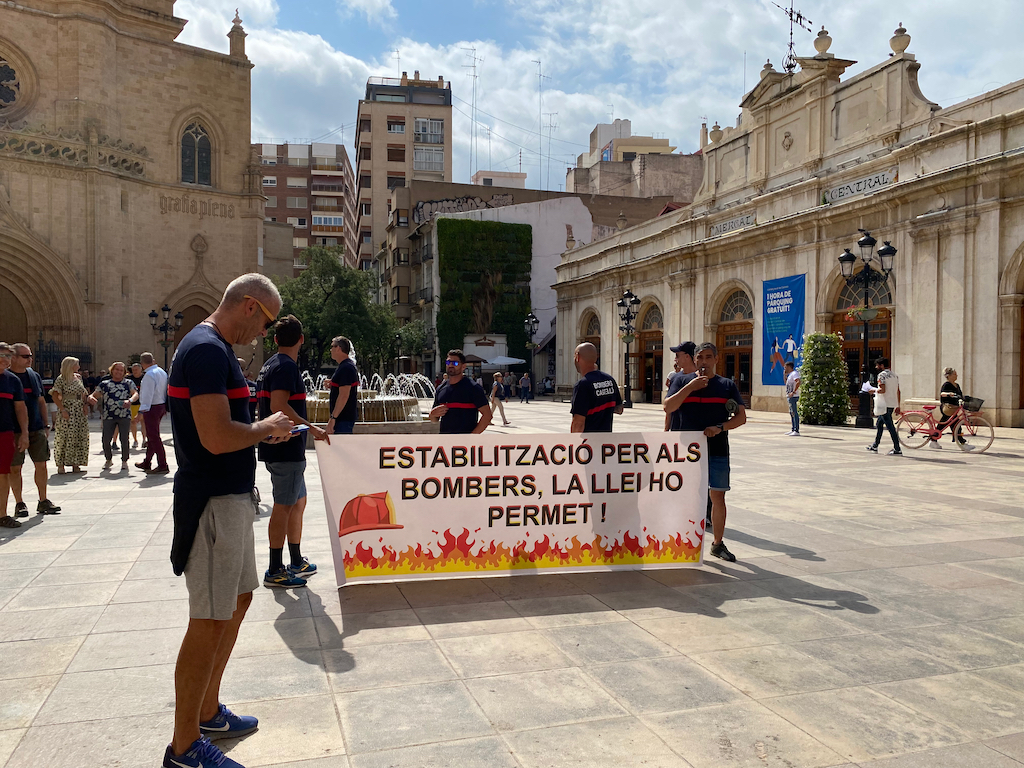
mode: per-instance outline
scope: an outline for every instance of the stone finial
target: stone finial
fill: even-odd
[[[717,122],[713,126],[710,132],[709,137],[712,143],[718,142],[723,136],[723,132],[721,128]]]
[[[616,220],[616,225],[618,230],[624,230],[627,225],[627,219],[625,215],[624,211],[620,211],[620,213]]]
[[[566,242],[566,251],[572,250],[576,246],[576,241],[574,237],[572,225],[566,224],[567,233]]]
[[[889,44],[894,54],[899,55],[905,52],[909,45],[911,40],[911,36],[907,34],[907,30],[903,26],[901,21],[898,28],[894,31],[894,36],[890,38]]]
[[[814,46],[818,54],[822,55],[826,54],[832,43],[832,39],[823,25],[814,41]]]
[[[227,35],[229,39],[229,55],[234,58],[238,58],[243,59],[247,58],[245,51],[245,37],[247,36],[241,24],[241,20],[236,7],[236,13],[233,22],[233,26]]]
[[[759,74],[761,79],[765,78],[769,74],[775,72],[769,58]]]

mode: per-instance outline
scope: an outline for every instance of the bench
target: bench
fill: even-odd
[[[571,399],[573,387],[569,385],[556,385],[554,393],[552,397],[553,402],[564,402]]]

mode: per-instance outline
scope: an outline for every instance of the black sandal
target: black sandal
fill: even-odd
[[[7,515],[3,515],[5,516],[0,517],[0,527],[13,528],[18,528],[22,527],[22,523]]]

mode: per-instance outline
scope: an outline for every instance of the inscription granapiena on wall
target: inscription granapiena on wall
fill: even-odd
[[[233,219],[235,215],[235,205],[217,202],[212,199],[204,199],[185,194],[180,196],[160,196],[160,214],[182,213],[181,214],[196,216],[201,220],[208,217]]]

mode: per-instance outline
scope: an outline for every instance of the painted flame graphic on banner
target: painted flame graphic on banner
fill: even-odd
[[[700,542],[695,545],[679,534],[664,541],[648,535],[645,542],[626,532],[622,541],[604,545],[600,536],[588,542],[580,542],[575,535],[566,543],[553,542],[548,536],[529,542],[520,542],[510,547],[502,543],[476,541],[465,527],[457,536],[450,530],[445,530],[437,542],[438,554],[418,544],[401,552],[384,544],[379,554],[359,540],[352,549],[346,546],[343,557],[345,573],[350,577],[415,574],[525,570],[566,567],[687,563],[699,562]]]

